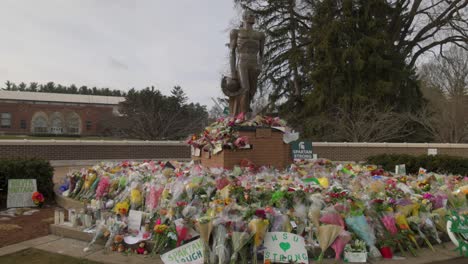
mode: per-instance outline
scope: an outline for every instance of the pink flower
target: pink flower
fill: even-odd
[[[237,138],[234,143],[235,146],[239,148],[244,147],[248,144],[248,138],[247,136],[243,136],[238,138]]]
[[[390,234],[395,235],[398,233],[398,230],[396,226],[396,221],[393,215],[391,214],[386,214],[388,215],[384,215],[381,219],[382,222],[385,227]]]

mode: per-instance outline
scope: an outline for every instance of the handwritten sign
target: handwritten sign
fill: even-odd
[[[32,207],[36,206],[32,200],[32,194],[37,191],[36,179],[8,179],[8,185],[7,206],[8,208],[15,207]]]
[[[142,211],[131,210],[129,211],[128,222],[128,228],[131,233],[137,233],[140,231],[142,218]]]
[[[305,245],[304,238],[298,235],[290,233],[284,232],[270,232],[265,234],[264,244],[265,248],[264,253],[264,259],[265,263],[268,260],[275,263],[288,263],[292,262],[299,263],[308,263],[309,259]]]
[[[204,264],[203,247],[203,243],[200,238],[196,240],[191,242],[168,252],[160,256],[162,260],[165,264],[177,264],[181,263],[200,264]]]
[[[312,146],[312,142],[308,141],[295,141],[291,143],[291,147],[293,159],[300,159],[304,160],[313,159]]]

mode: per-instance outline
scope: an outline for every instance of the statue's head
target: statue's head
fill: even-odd
[[[254,24],[255,22],[255,15],[249,10],[245,10],[242,16],[243,22],[244,23],[250,24]]]

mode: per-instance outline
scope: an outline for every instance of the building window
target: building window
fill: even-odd
[[[1,113],[0,116],[0,127],[3,128],[10,128],[11,126],[11,113]]]
[[[67,130],[66,128],[67,134],[79,135],[80,134],[81,120],[79,116],[74,112],[67,114]]]
[[[20,128],[22,129],[26,129],[27,128],[26,121],[27,120],[20,120]]]
[[[38,116],[33,119],[32,127],[33,125],[33,133],[48,133],[48,124],[47,119],[43,116]]]
[[[87,130],[91,130],[92,126],[92,122],[90,121],[86,121],[86,128]]]

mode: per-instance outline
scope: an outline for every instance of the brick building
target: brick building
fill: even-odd
[[[101,132],[101,123],[113,115],[118,114],[118,103],[124,101],[123,97],[100,96],[68,94],[31,92],[11,91],[0,91],[0,134],[9,135],[69,135],[82,136],[99,135]]]

